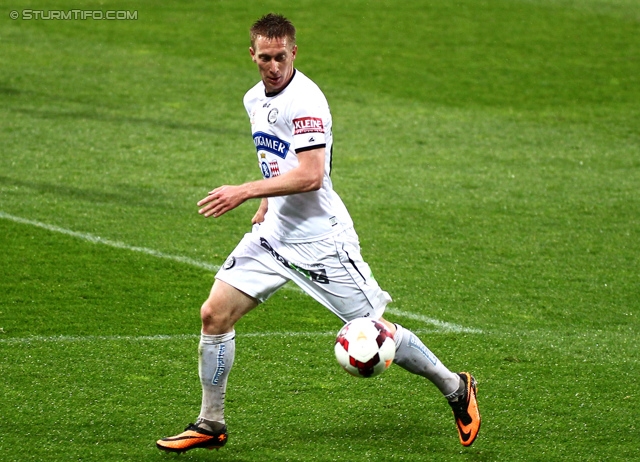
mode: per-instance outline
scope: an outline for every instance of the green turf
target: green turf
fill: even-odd
[[[368,263],[400,312],[419,316],[395,318],[416,331],[453,370],[469,369],[477,376],[484,422],[479,439],[468,450],[459,446],[449,409],[434,388],[394,367],[377,380],[357,380],[340,371],[332,356],[332,335],[339,322],[303,294],[286,288],[238,324],[238,351],[228,393],[229,444],[219,452],[197,451],[180,457],[186,460],[266,461],[477,460],[630,460],[639,458],[637,440],[640,302],[640,7],[635,0],[383,1],[219,2],[63,2],[56,9],[137,10],[137,21],[11,21],[10,10],[55,8],[47,2],[0,2],[0,410],[0,460],[168,460],[154,448],[155,439],[179,431],[197,415],[200,393],[196,370],[198,311],[214,276],[202,268],[126,249],[136,246],[219,266],[248,227],[256,201],[209,222],[197,216],[195,203],[214,186],[260,178],[241,97],[259,76],[248,56],[248,26],[262,13],[275,10],[287,14],[298,27],[298,67],[323,87],[333,110],[335,141],[333,182],[353,215]],[[476,329],[482,333],[453,334],[417,319],[421,316]],[[126,248],[116,248],[53,231],[53,226],[122,243]],[[18,217],[49,226],[49,230],[9,218]]]

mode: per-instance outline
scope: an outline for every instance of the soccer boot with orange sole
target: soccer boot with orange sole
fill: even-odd
[[[475,378],[465,371],[458,374],[464,382],[465,386],[465,394],[459,397],[457,401],[449,403],[452,409],[456,424],[461,444],[468,447],[475,441],[481,425],[481,418],[478,407],[476,395],[477,395],[477,386]]]
[[[164,451],[181,453],[195,448],[218,449],[222,447],[226,444],[228,437],[226,425],[218,424],[213,431],[200,427],[200,420],[194,424],[190,424],[182,433],[174,436],[163,438],[157,441],[156,445],[159,449]]]

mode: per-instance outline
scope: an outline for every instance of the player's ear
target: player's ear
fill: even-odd
[[[297,53],[297,45],[294,45],[294,46],[291,52],[292,56],[292,60],[293,59],[295,60]]]
[[[252,47],[249,47],[249,51],[252,58],[252,61],[255,62],[256,62],[255,51]]]

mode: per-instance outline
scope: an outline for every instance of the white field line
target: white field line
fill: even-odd
[[[132,246],[118,241],[115,241],[87,233],[78,232],[52,225],[11,215],[4,212],[0,211],[0,217],[12,221],[45,229],[54,232],[63,234],[93,243],[106,245],[111,247],[147,254],[159,258],[166,259],[186,264],[214,272],[218,271],[219,266],[182,256],[167,254],[156,250],[143,247]]]
[[[0,344],[15,344],[48,343],[67,343],[90,342],[104,341],[108,342],[113,341],[129,341],[133,342],[152,341],[194,340],[199,338],[200,334],[176,334],[174,335],[161,335],[121,336],[117,335],[105,336],[96,336],[92,335],[82,336],[33,336],[29,337],[0,339]],[[256,332],[254,333],[242,333],[238,336],[249,338],[256,337],[301,337],[324,336],[336,335],[329,332]]]
[[[0,211],[0,218],[27,225],[38,227],[49,231],[63,234],[96,244],[100,244],[116,248],[142,253],[159,258],[170,260],[214,272],[218,271],[219,266],[178,255],[167,254],[153,249],[129,245],[125,243],[104,238],[91,234],[78,232],[53,225],[16,216]],[[482,333],[481,329],[470,328],[442,321],[425,316],[389,307],[385,312],[395,316],[415,320],[436,327],[439,332],[452,333]],[[317,335],[309,333],[297,333],[279,333],[279,335]],[[154,336],[147,339],[161,339],[165,336]],[[288,285],[284,288],[298,289],[297,286]],[[107,339],[110,337],[94,337],[98,339]],[[119,337],[123,340],[129,339],[126,337]],[[53,339],[62,337],[50,337]],[[145,336],[139,338],[145,339]]]
[[[439,332],[460,333],[469,333],[480,334],[484,332],[480,329],[464,327],[459,325],[442,321],[422,315],[404,311],[396,308],[387,307],[385,311],[385,319],[387,313],[391,315],[405,318],[423,322],[423,323],[437,327]]]
[[[82,336],[33,336],[17,338],[8,338],[4,339],[0,338],[0,344],[26,344],[49,343],[69,343],[107,341],[157,341],[180,340],[196,339],[200,335],[192,334],[178,334],[176,335],[164,335],[142,336],[96,336],[92,335]]]
[[[93,335],[81,336],[35,336],[0,339],[0,345],[8,345],[48,343],[53,343],[58,344],[62,343],[124,342],[167,341],[176,341],[191,340],[196,341],[201,336],[198,334],[176,334],[174,335],[161,335],[121,336],[117,335],[105,336],[97,336]],[[307,337],[326,337],[331,338],[337,334],[337,329],[336,332],[255,332],[249,333],[237,332],[237,338],[284,338]],[[416,329],[411,331],[416,334],[442,333],[442,329]]]

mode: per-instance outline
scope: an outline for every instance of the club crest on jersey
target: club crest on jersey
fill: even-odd
[[[309,133],[324,133],[324,128],[323,123],[321,118],[311,117],[303,117],[301,118],[293,119],[294,129],[294,135],[304,134]]]
[[[279,112],[277,108],[274,108],[269,111],[267,119],[270,125],[276,124],[278,116],[278,112]]]
[[[283,159],[285,159],[289,149],[290,144],[270,134],[258,131],[253,134],[253,138],[257,151],[265,151],[273,154]]]
[[[278,163],[276,160],[270,162],[262,161],[260,165],[263,176],[265,179],[281,175]]]

